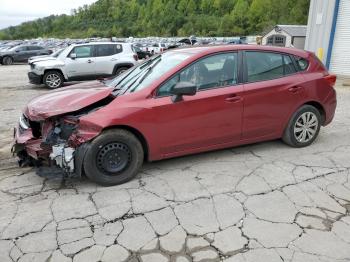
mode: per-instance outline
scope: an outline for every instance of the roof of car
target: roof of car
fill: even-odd
[[[87,43],[74,44],[74,46],[79,46],[90,45],[94,45],[109,44],[119,44],[124,45],[129,44],[131,43],[119,42],[85,42]]]
[[[287,53],[302,57],[306,57],[309,56],[309,52],[299,49],[295,48],[291,48],[271,46],[241,44],[239,45],[209,45],[199,46],[181,47],[176,49],[172,49],[167,52],[175,52],[186,53],[192,55],[206,55],[212,53],[228,51],[249,50],[267,51]]]

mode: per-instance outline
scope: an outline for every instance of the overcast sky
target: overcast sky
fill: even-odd
[[[77,8],[86,4],[91,4],[97,0],[0,0],[0,29],[8,27],[8,26],[17,25],[23,22],[33,20],[38,18],[47,16],[53,14],[70,14],[72,9]]]

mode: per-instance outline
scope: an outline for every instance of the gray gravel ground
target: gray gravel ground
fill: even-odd
[[[301,149],[293,149],[278,141],[268,142],[169,160],[146,164],[136,179],[126,184],[107,188],[98,186],[86,180],[67,180],[51,176],[44,178],[37,176],[33,170],[17,168],[9,153],[12,129],[18,118],[22,108],[30,98],[47,90],[27,84],[27,65],[16,65],[7,67],[0,66],[0,113],[0,261],[53,261],[57,262],[74,261],[148,261],[153,262],[172,261],[287,262],[311,262],[350,261],[350,102],[350,89],[337,85],[339,103],[334,122],[322,130],[318,139],[312,146]]]

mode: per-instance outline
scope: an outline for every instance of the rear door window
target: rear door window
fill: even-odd
[[[309,64],[307,60],[303,58],[299,57],[295,57],[296,62],[298,69],[298,71],[303,71],[307,69]]]
[[[289,55],[282,54],[280,53],[266,52],[250,51],[246,51],[247,77],[247,82],[254,82],[275,79],[282,77],[289,74],[295,73],[295,69],[292,61]]]
[[[121,45],[107,44],[103,44],[101,45],[96,45],[95,47],[96,51],[96,57],[111,56],[115,54],[120,53],[122,50]]]

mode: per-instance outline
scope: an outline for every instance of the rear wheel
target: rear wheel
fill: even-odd
[[[142,165],[144,156],[143,148],[139,140],[131,133],[125,130],[119,129],[112,129],[104,132],[91,142],[90,148],[86,154],[84,160],[84,169],[87,176],[96,183],[106,186],[121,184],[130,180],[136,176],[139,169]]]
[[[2,61],[2,64],[5,65],[12,65],[14,61],[12,57],[8,56],[5,56]]]
[[[45,85],[47,87],[51,89],[55,89],[63,86],[64,80],[63,74],[58,71],[54,70],[55,71],[49,71],[45,73],[43,78],[43,82]]]
[[[129,69],[128,67],[122,67],[118,68],[115,72],[115,75],[120,75],[121,74]]]
[[[304,105],[295,112],[290,120],[282,138],[285,143],[291,146],[296,147],[304,147],[310,145],[317,137],[320,129],[321,123],[322,118],[320,112],[314,107],[310,105]]]

